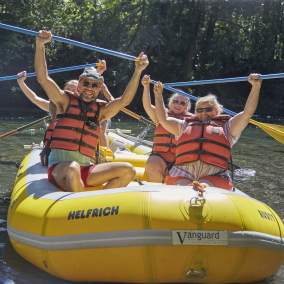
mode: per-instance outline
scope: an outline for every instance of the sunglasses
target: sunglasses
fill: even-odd
[[[196,111],[197,113],[208,112],[212,112],[213,111],[213,107],[206,107],[202,108],[197,108]]]
[[[83,87],[87,87],[96,88],[100,85],[99,84],[98,82],[93,82],[86,80],[85,79],[82,83]]]
[[[188,103],[184,101],[180,101],[175,99],[172,101],[174,104],[178,104],[184,106]]]

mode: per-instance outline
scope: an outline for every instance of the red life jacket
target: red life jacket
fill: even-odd
[[[48,127],[45,132],[43,141],[44,145],[43,149],[40,154],[41,164],[44,166],[48,166],[48,157],[50,153],[50,148],[51,140],[53,132],[54,129],[57,122],[57,119],[52,119]]]
[[[230,117],[229,116],[221,115],[208,122],[200,122],[196,117],[186,118],[188,125],[177,141],[176,152],[176,165],[185,164],[200,160],[208,164],[216,166],[221,168],[227,170],[231,159],[231,146],[226,136],[225,136],[223,127]]]
[[[51,140],[52,134],[56,124],[57,120],[56,119],[52,119],[54,120],[51,120],[45,132],[43,140],[43,144],[45,145],[49,145]]]
[[[74,96],[69,96],[69,105],[65,113],[61,115],[53,131],[51,143],[49,148],[62,149],[72,151],[78,151],[82,154],[89,157],[94,158],[96,154],[97,148],[99,141],[100,129],[98,121],[100,105],[99,103],[95,101],[87,103],[78,98]]]
[[[153,143],[153,153],[166,153],[170,152],[175,155],[176,141],[175,136],[167,131],[161,124],[158,124],[156,128],[155,129]],[[183,119],[187,117],[191,117],[193,115],[191,114],[186,114],[176,115],[172,113],[168,112],[168,116],[170,117],[174,117],[178,119]]]

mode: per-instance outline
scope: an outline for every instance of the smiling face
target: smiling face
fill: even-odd
[[[188,108],[190,107],[189,103],[190,104],[189,100],[183,96],[182,95],[174,94],[170,99],[168,104],[169,110],[171,113],[178,114],[184,114],[188,112]]]
[[[96,99],[102,88],[103,84],[103,80],[101,79],[95,79],[91,77],[80,77],[78,85],[78,92],[83,101],[88,102],[90,102]]]
[[[199,98],[196,103],[195,108],[195,114],[197,118],[201,121],[207,121],[219,115],[223,112],[223,107],[218,101],[216,96],[212,94],[208,94],[208,95]]]
[[[203,101],[205,102],[200,102],[196,107],[195,113],[197,117],[200,121],[205,121],[210,120],[213,118],[218,115],[218,111],[216,107],[216,106],[209,101]]]

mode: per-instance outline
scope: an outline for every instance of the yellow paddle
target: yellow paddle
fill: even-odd
[[[284,125],[280,125],[265,123],[259,122],[255,120],[251,119],[250,118],[249,122],[254,125],[260,128],[261,129],[276,140],[281,143],[284,144]]]
[[[47,119],[50,119],[50,116],[49,115],[44,117],[27,124],[10,131],[0,134],[0,138],[2,138],[13,135],[20,131],[30,127],[43,121]]]

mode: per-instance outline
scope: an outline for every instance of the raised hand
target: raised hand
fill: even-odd
[[[104,60],[99,60],[96,64],[96,68],[98,73],[101,75],[107,70],[107,68],[106,61]]]
[[[158,81],[154,86],[153,93],[154,91],[154,95],[160,97],[158,96],[162,96],[163,90],[163,86],[162,82]]]
[[[40,30],[36,39],[37,43],[39,43],[45,45],[45,44],[50,42],[52,38],[52,33],[50,31],[44,30]]]
[[[18,83],[23,82],[26,80],[27,76],[27,72],[25,71],[21,71],[23,72],[19,72],[17,75],[17,81]]]
[[[141,72],[149,65],[149,63],[147,55],[142,52],[141,52],[137,58],[135,60],[135,65],[136,71]]]
[[[253,86],[257,87],[261,87],[262,81],[261,77],[260,79],[261,74],[255,73],[251,73],[248,77],[248,82]]]
[[[143,86],[144,87],[148,87],[150,85],[151,81],[150,75],[144,75],[141,81],[141,83]]]

